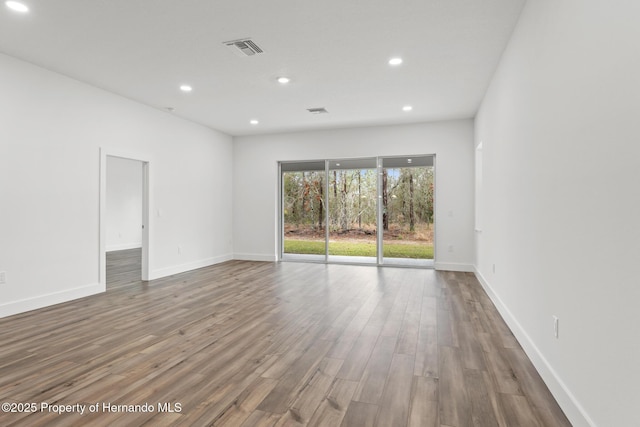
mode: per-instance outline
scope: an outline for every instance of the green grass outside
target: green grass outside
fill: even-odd
[[[405,243],[399,244],[389,243],[385,243],[383,256],[389,258],[431,259],[433,259],[433,246],[422,244],[411,244]],[[329,247],[329,255],[357,256],[376,257],[376,243],[338,241],[340,242],[330,242]],[[324,242],[318,241],[292,240],[284,240],[284,253],[301,254],[311,254],[324,255],[325,250],[325,246]]]

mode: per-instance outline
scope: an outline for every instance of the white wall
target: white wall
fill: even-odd
[[[123,158],[109,156],[107,159],[106,206],[106,251],[113,251],[140,248],[142,244],[142,205],[143,179],[142,162]]]
[[[0,317],[105,290],[104,283],[99,283],[99,207],[100,147],[139,154],[150,161],[150,273],[153,278],[228,259],[232,256],[232,217],[231,210],[232,140],[228,136],[4,55],[0,55],[0,263],[0,271],[6,271],[7,284],[0,286]],[[181,255],[177,250],[178,245],[183,246]]]
[[[234,137],[234,253],[237,259],[276,260],[277,250],[278,161],[347,158],[400,155],[436,154],[436,209],[435,228],[436,268],[463,270],[471,270],[473,263],[473,122],[468,120],[435,123],[343,129],[241,137]],[[454,245],[454,252],[448,252],[448,245]]]
[[[477,238],[477,272],[494,297],[498,306],[575,426],[640,426],[640,338],[637,331],[640,321],[640,289],[637,266],[640,256],[640,145],[638,141],[640,109],[640,2],[630,0],[611,2],[591,0],[529,0],[476,119],[476,143],[482,142],[482,231]],[[553,336],[552,315],[560,317],[560,338]]]

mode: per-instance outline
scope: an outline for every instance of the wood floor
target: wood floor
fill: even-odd
[[[374,426],[395,427],[566,426],[570,424],[472,274],[429,270],[317,264],[234,261],[150,282],[139,282],[139,269],[131,268],[131,282],[122,271],[110,277],[115,285],[102,294],[11,317],[0,319],[0,402],[101,405],[96,412],[58,414],[45,411],[0,414],[1,426],[168,426]],[[124,412],[127,407],[113,405],[138,405],[138,412]],[[140,412],[145,404],[153,405],[151,412]]]
[[[142,250],[139,248],[133,249],[107,252],[106,257],[107,283],[107,288],[110,289],[121,286],[127,286],[133,284],[141,284],[141,266]]]

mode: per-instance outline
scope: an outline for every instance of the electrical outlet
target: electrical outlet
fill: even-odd
[[[448,251],[450,252],[454,252],[454,247],[453,245],[449,245],[448,247]]]
[[[0,285],[5,284],[6,284],[6,272],[2,271],[0,271]]]
[[[177,248],[178,254],[182,254],[182,249],[181,245],[178,245]]]
[[[495,275],[496,270],[496,266],[494,263],[492,266],[492,271]]]
[[[553,315],[552,318],[553,318],[554,336],[556,339],[559,338],[559,319],[557,316]]]

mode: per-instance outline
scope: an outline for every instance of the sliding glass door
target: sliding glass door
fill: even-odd
[[[281,189],[281,220],[280,259],[306,261],[432,267],[434,258],[434,196],[435,190],[434,155],[329,160],[302,162],[281,162],[280,167]]]
[[[396,265],[433,266],[434,250],[434,171],[433,156],[406,156],[402,157],[385,158],[381,160],[382,170],[381,190],[382,208],[382,242],[383,264]]]
[[[310,261],[326,261],[325,203],[325,161],[307,162],[281,163],[281,213],[281,227],[282,231],[281,250],[284,259],[296,259]]]
[[[328,261],[333,262],[377,263],[377,255],[376,225],[377,197],[376,158],[368,159],[346,159],[329,161],[328,215],[329,232],[328,239]]]

